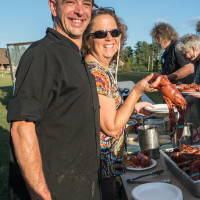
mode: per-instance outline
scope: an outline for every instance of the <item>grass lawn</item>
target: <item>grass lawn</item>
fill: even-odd
[[[131,72],[127,73],[122,73],[118,74],[118,79],[119,83],[121,81],[128,81],[130,80],[134,82],[135,83],[139,82],[140,80],[144,78],[151,73],[149,72]],[[162,94],[157,92],[152,92],[154,93],[148,93],[147,95],[153,102],[157,103],[161,103],[162,101]]]
[[[0,200],[7,200],[7,192],[8,170],[8,164],[9,152],[8,148],[9,132],[10,126],[6,121],[6,116],[7,114],[6,107],[8,103],[12,96],[12,88],[11,75],[7,74],[2,77],[0,73]],[[131,80],[135,83],[136,83],[149,74],[148,72],[132,72],[128,73],[118,74],[118,81],[124,81]],[[162,103],[162,94],[157,92],[155,93],[148,93],[147,95],[156,103]],[[193,126],[198,126],[199,122],[196,111],[194,105],[193,107],[191,116],[189,120],[191,122],[195,125]],[[122,196],[123,197],[118,197],[118,200],[126,200],[126,198],[123,191]],[[118,182],[120,182],[119,179]]]

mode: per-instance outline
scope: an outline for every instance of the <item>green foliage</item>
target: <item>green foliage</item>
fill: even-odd
[[[125,63],[124,64],[119,71],[120,72],[131,72],[132,71],[129,63],[127,62]]]
[[[133,55],[133,50],[130,46],[126,46],[124,50],[123,51],[123,58],[124,62],[128,62],[128,61]]]
[[[144,41],[138,41],[135,45],[133,50],[130,46],[126,46],[123,51],[123,59],[124,63],[128,63],[130,67],[132,70],[149,71],[160,71],[161,69],[161,49],[157,47],[154,43],[150,44]]]
[[[135,83],[139,82],[139,81],[151,73],[149,72],[130,72],[128,73],[124,73],[118,74],[118,79],[119,83],[121,81],[133,81]]]

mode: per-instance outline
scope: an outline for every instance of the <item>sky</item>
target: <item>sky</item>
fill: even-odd
[[[155,23],[164,22],[171,24],[178,33],[180,37],[188,33],[196,33],[195,29],[196,23],[200,18],[200,0],[135,0],[95,0],[95,3],[100,7],[113,7],[116,13],[123,21],[127,25],[128,29],[127,33],[128,37],[126,45],[133,48],[138,41],[145,41],[150,44],[152,40],[150,33]],[[1,4],[0,36],[0,48],[6,48],[6,44],[22,42],[36,41],[45,36],[46,28],[53,26],[51,15],[48,4],[48,0],[3,0]]]

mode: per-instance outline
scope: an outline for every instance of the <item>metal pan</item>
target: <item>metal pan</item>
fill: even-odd
[[[171,148],[169,149],[162,149],[161,148],[160,153],[164,156],[166,165],[169,169],[178,179],[181,183],[185,185],[185,186],[191,193],[193,195],[197,197],[200,197],[200,180],[196,181],[192,180],[188,175],[188,174],[181,170],[177,165],[167,154],[167,153],[174,152],[178,149],[176,148]],[[192,147],[200,147],[199,145],[196,145]]]

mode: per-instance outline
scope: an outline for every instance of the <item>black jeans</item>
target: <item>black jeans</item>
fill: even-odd
[[[110,177],[112,178],[108,178],[101,180],[102,198],[102,200],[116,200],[116,178],[114,177]]]

